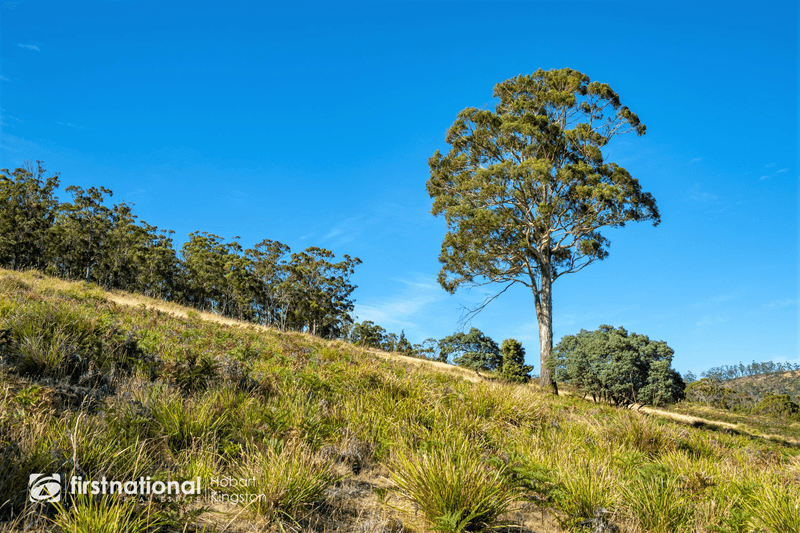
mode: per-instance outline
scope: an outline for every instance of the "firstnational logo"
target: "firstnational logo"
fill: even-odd
[[[58,474],[52,474],[50,475],[37,473],[29,475],[29,498],[31,502],[47,502],[56,503],[61,501],[61,476]]]
[[[75,495],[105,495],[148,496],[152,495],[159,496],[165,495],[172,496],[199,496],[201,492],[201,479],[180,482],[176,481],[154,481],[149,477],[142,477],[138,480],[121,481],[113,480],[108,480],[105,476],[98,480],[85,480],[80,476],[73,476],[68,485],[69,493]],[[48,474],[36,473],[29,476],[29,498],[31,502],[52,503],[57,503],[61,501],[62,481],[60,474]]]

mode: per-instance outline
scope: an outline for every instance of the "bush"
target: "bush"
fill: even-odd
[[[442,339],[440,343],[440,358],[445,360],[452,355],[454,364],[475,370],[477,372],[481,370],[490,371],[497,369],[502,365],[502,357],[496,342],[476,328],[472,328],[467,334],[460,332]]]
[[[620,406],[628,406],[635,403],[648,404],[656,406],[683,399],[685,386],[680,374],[670,367],[674,352],[664,341],[652,341],[646,336],[629,333],[622,327],[616,329],[611,326],[603,325],[596,331],[591,332],[584,330],[573,336],[565,336],[555,348],[550,364],[556,371],[556,380],[567,382],[582,393],[592,395],[595,400],[605,400]]]
[[[498,375],[502,380],[510,382],[527,382],[530,378],[530,373],[534,367],[530,365],[525,365],[525,350],[519,342],[514,339],[507,339],[502,343],[500,351],[502,356],[502,366]]]
[[[748,395],[723,386],[723,385],[713,378],[703,378],[699,381],[695,381],[687,385],[685,391],[685,396],[687,400],[705,404],[717,408],[729,410],[748,410],[754,403],[753,399]]]
[[[136,511],[137,501],[133,499],[114,501],[108,499],[102,500],[90,496],[78,495],[72,508],[67,510],[60,506],[60,513],[53,522],[65,533],[145,533],[163,524],[163,520],[150,515],[147,511]]]
[[[764,397],[752,410],[752,414],[760,414],[783,419],[800,420],[800,407],[790,399],[789,395],[781,394],[766,393]]]

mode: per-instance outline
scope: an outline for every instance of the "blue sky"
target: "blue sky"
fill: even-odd
[[[492,88],[497,82],[540,69],[571,67],[611,86],[648,127],[645,137],[626,136],[609,145],[608,158],[627,168],[656,199],[662,215],[660,226],[641,224],[606,232],[611,241],[610,257],[554,285],[554,339],[608,323],[667,342],[675,351],[674,367],[697,373],[720,364],[768,360],[800,362],[798,338],[798,9],[796,2],[413,2],[321,3],[118,1],[23,1],[0,10],[1,166],[14,168],[26,160],[44,160],[47,170],[61,172],[62,185],[102,185],[115,191],[113,200],[133,202],[141,220],[175,231],[178,248],[190,231],[208,231],[250,246],[265,238],[279,240],[297,251],[315,245],[363,259],[354,276],[357,316],[418,341],[455,332],[462,309],[483,299],[481,289],[449,296],[435,283],[445,222],[430,215],[427,160],[437,149],[446,151],[445,133],[463,107],[493,107]],[[523,342],[538,373],[538,335],[532,296],[522,288],[507,292],[471,322],[499,342],[511,336]]]

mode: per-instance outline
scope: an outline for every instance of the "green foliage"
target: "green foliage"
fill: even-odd
[[[392,477],[404,496],[418,507],[433,530],[454,533],[482,531],[496,527],[499,517],[510,509],[518,495],[503,483],[503,470],[489,468],[468,441],[462,438],[414,455],[399,454],[392,466]]]
[[[750,526],[761,527],[767,532],[772,533],[800,533],[800,496],[796,487],[787,485],[781,486],[768,485],[764,484],[757,489],[749,503],[749,509],[752,514]]]
[[[652,341],[646,336],[629,333],[622,327],[616,329],[611,326],[604,325],[594,332],[583,330],[576,335],[565,336],[555,348],[553,359],[550,363],[559,381],[566,381],[581,393],[591,395],[597,400],[605,400],[621,406],[637,403],[657,406],[676,401],[683,397],[685,386],[679,374],[670,368],[673,352],[664,341]]]
[[[380,326],[370,321],[363,322],[354,324],[350,334],[350,341],[354,344],[365,347],[380,348],[385,342],[386,330]]]
[[[115,501],[108,498],[102,499],[98,497],[79,495],[75,499],[73,506],[68,510],[59,504],[60,512],[53,522],[65,533],[145,533],[164,524],[163,520],[149,515],[148,510],[137,509],[137,500],[133,499]]]
[[[439,342],[440,352],[440,359],[445,360],[452,357],[454,364],[478,371],[493,371],[502,365],[502,357],[496,342],[476,328],[471,328],[468,333],[459,332],[444,338]]]
[[[352,322],[353,301],[351,296],[356,287],[349,281],[361,260],[344,255],[344,260],[336,262],[331,251],[315,247],[289,255],[289,247],[275,241],[264,240],[251,249],[243,250],[236,238],[226,243],[222,237],[204,232],[191,232],[178,257],[173,247],[172,232],[138,221],[129,204],[106,205],[113,192],[101,186],[85,189],[73,185],[65,188],[72,196],[72,202],[59,203],[54,194],[59,184],[58,173],[46,179],[42,161],[12,171],[0,169],[0,265],[14,269],[37,268],[64,278],[91,281],[106,289],[121,289],[194,306],[198,309],[289,330],[303,331],[327,338],[344,338]],[[90,291],[78,291],[74,296],[79,299],[95,297]]]
[[[218,378],[218,363],[210,356],[206,354],[200,355],[194,352],[189,352],[186,356],[185,360],[173,365],[169,365],[165,372],[171,375],[177,385],[186,393],[201,391],[206,389]]]
[[[467,108],[461,111],[445,137],[451,149],[445,156],[437,150],[429,160],[431,176],[426,188],[433,201],[432,214],[445,216],[448,229],[441,246],[439,284],[451,294],[459,287],[496,283],[504,286],[500,293],[517,282],[531,289],[540,326],[542,385],[551,385],[550,369],[546,366],[552,347],[552,283],[564,274],[577,272],[592,262],[606,258],[608,241],[599,231],[604,227],[623,227],[627,222],[652,220],[656,225],[661,219],[655,201],[624,168],[607,161],[603,149],[613,137],[627,132],[646,133],[638,117],[620,102],[619,96],[606,84],[591,81],[587,75],[568,68],[517,76],[496,85],[493,95],[498,100],[494,110]]]
[[[796,420],[800,420],[800,406],[791,400],[790,396],[778,394],[766,393],[762,400],[752,409],[752,413],[765,415],[780,418]]]
[[[724,386],[713,378],[703,378],[699,381],[695,381],[687,385],[685,391],[685,395],[687,400],[708,405],[722,409],[729,409],[738,411],[743,410],[748,410],[753,406],[754,402],[752,398],[746,394],[737,391]]]
[[[560,488],[554,492],[556,507],[567,516],[561,519],[562,526],[572,527],[582,520],[593,517],[596,509],[614,508],[615,500],[613,491],[614,485],[614,478],[603,465],[596,465],[585,462],[581,465],[562,466],[559,470]]]
[[[500,350],[503,360],[498,376],[502,379],[511,382],[527,382],[530,378],[530,373],[534,367],[530,365],[525,365],[525,350],[519,342],[514,339],[505,339],[502,344]]]
[[[331,469],[331,462],[322,460],[302,447],[296,448],[278,445],[262,451],[255,448],[249,448],[246,452],[237,477],[245,479],[251,478],[254,482],[245,486],[232,487],[229,491],[232,501],[271,521],[279,519],[287,519],[294,522],[310,504],[320,499],[324,491],[339,479]]]
[[[677,533],[693,531],[692,520],[694,512],[690,501],[686,494],[681,491],[682,484],[678,478],[666,472],[643,472],[641,477],[635,479],[623,489],[625,505],[630,516],[639,526],[641,530],[650,533]]]
[[[404,331],[401,331],[401,334],[395,347],[395,351],[396,351],[405,355],[412,355],[414,350],[411,344],[406,337]]]
[[[151,437],[163,437],[170,451],[175,454],[194,445],[196,441],[202,441],[218,437],[227,419],[227,413],[216,410],[212,404],[203,402],[199,404],[175,395],[160,395],[154,397],[152,406],[150,408],[155,425],[149,428]]]
[[[58,173],[45,178],[46,171],[42,165],[42,161],[36,161],[36,166],[29,164],[10,173],[8,169],[0,169],[0,238],[0,265],[7,265],[13,269],[36,268],[44,268],[48,258],[48,245],[49,231],[55,220],[57,209],[57,199],[54,194],[59,185]]]
[[[411,355],[415,357],[433,360],[440,361],[439,346],[439,342],[433,338],[427,338],[422,343],[414,344]],[[442,362],[446,362],[446,360]]]
[[[702,377],[714,379],[718,381],[722,381],[733,380],[738,378],[789,372],[800,371],[800,364],[794,364],[787,362],[775,362],[771,361],[761,362],[751,361],[753,362],[744,366],[741,362],[737,365],[723,365],[719,367],[713,367],[701,373]]]
[[[508,520],[508,530],[535,523],[543,512],[555,512],[565,527],[584,528],[590,518],[631,531],[681,530],[718,532],[791,531],[796,521],[799,458],[796,448],[727,432],[698,428],[582,400],[575,396],[548,397],[536,388],[505,384],[500,380],[465,381],[461,372],[375,357],[347,343],[268,329],[216,325],[206,314],[184,319],[140,307],[116,306],[94,298],[74,298],[89,287],[25,273],[0,272],[23,282],[0,282],[0,289],[16,309],[1,322],[3,361],[0,367],[0,508],[0,529],[32,529],[35,516],[28,503],[28,477],[32,472],[59,473],[64,480],[77,471],[87,479],[105,475],[113,479],[187,480],[202,477],[204,487],[219,490],[241,509],[228,518],[210,512],[202,522],[223,529],[233,520],[256,520],[254,527],[303,530],[355,530],[370,521],[410,509],[407,528],[470,531],[493,528]],[[85,386],[22,372],[7,350],[16,350],[19,333],[67,331],[88,361],[110,363],[99,371],[100,378]],[[197,519],[202,509],[183,502],[158,502],[120,513],[115,499],[86,501],[79,517],[68,510],[57,517],[76,531],[135,528],[138,518],[149,516],[148,531],[193,531],[204,527]],[[215,365],[202,386],[180,386],[174,373],[196,354],[195,368],[204,356]],[[369,494],[387,470],[396,484],[386,490],[410,501],[399,508],[381,491],[379,508]],[[97,386],[107,391],[93,405],[62,401],[63,395]],[[245,487],[213,487],[210,477],[256,478]],[[139,357],[153,363],[134,372],[118,372],[116,362]],[[358,478],[340,479],[348,471]]]

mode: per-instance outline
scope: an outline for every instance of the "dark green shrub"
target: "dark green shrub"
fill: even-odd
[[[502,365],[500,369],[499,376],[504,381],[521,383],[529,381],[530,377],[530,373],[534,367],[530,365],[525,365],[525,350],[521,344],[514,339],[505,339],[502,344],[500,350],[503,359]]]
[[[582,330],[576,335],[565,336],[555,348],[549,365],[555,370],[557,380],[567,382],[581,393],[591,395],[597,400],[605,400],[619,406],[628,406],[635,403],[657,405],[674,402],[683,398],[685,385],[680,375],[670,367],[674,352],[664,341],[652,341],[646,336],[628,332],[622,327],[616,329],[612,326],[604,325],[592,332]]]
[[[792,401],[788,394],[777,394],[767,393],[764,397],[752,410],[752,414],[759,414],[783,419],[800,420],[800,406]]]

